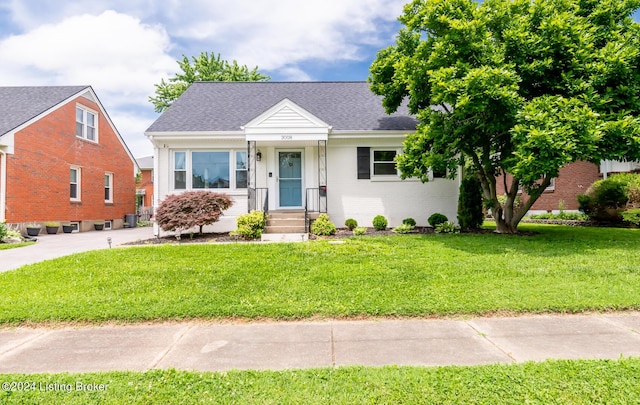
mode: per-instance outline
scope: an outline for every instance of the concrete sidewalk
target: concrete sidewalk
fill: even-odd
[[[393,320],[248,323],[242,324],[199,322],[114,326],[48,328],[0,328],[0,373],[44,373],[163,369],[169,368],[204,371],[220,371],[234,369],[281,369],[362,365],[371,366],[396,365],[429,366],[524,362],[551,359],[617,359],[621,356],[640,356],[640,312],[589,315],[529,316],[506,318],[478,318],[467,320]]]
[[[107,238],[111,238],[111,246],[115,247],[124,243],[153,238],[153,227],[139,227],[113,230],[94,231],[66,234],[62,233],[54,235],[41,234],[37,238],[37,242],[30,246],[0,251],[0,272],[12,270],[25,265],[72,254],[91,250],[106,249],[110,247]]]

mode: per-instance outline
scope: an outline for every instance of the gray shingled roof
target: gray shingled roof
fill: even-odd
[[[313,114],[337,130],[415,130],[416,121],[404,106],[392,115],[387,115],[382,106],[382,98],[373,94],[367,82],[196,82],[191,85],[185,93],[148,128],[146,132],[238,131],[243,126],[279,102],[286,98]]]
[[[84,90],[89,88],[89,86],[47,86],[37,87],[0,87],[0,136],[5,134],[54,106],[74,95]]]
[[[154,163],[153,156],[145,156],[147,157],[136,158],[136,161],[140,169],[149,169],[149,168],[153,169],[154,165]]]

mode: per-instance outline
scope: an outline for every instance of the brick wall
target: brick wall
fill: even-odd
[[[568,165],[560,169],[559,175],[555,180],[554,190],[545,191],[532,207],[531,210],[551,211],[558,210],[560,201],[564,201],[564,208],[568,210],[578,210],[577,195],[585,193],[588,187],[594,182],[600,179],[600,171],[598,166],[592,163],[583,161],[579,161]],[[498,194],[505,194],[502,176],[497,179]],[[525,193],[523,199],[527,198]],[[508,176],[507,180],[510,180]]]
[[[149,207],[153,205],[153,201],[152,199],[154,191],[153,179],[152,175],[153,171],[150,169],[142,169],[141,172],[141,178],[140,183],[137,189],[144,189],[145,191],[143,206],[145,207]]]
[[[68,103],[15,134],[15,154],[7,156],[7,204],[6,211],[7,223],[20,223],[54,221],[67,222],[116,220],[116,226],[120,225],[126,213],[135,213],[135,188],[134,165],[116,135],[96,104],[80,96],[77,100]],[[75,114],[76,102],[98,113],[98,144],[75,136]],[[70,201],[70,166],[81,167],[81,202]],[[113,173],[113,203],[104,203],[104,176],[106,172]]]

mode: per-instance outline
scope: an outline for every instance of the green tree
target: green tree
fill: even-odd
[[[371,90],[382,97],[387,112],[394,112],[406,98],[410,110],[419,120],[417,131],[406,138],[403,154],[398,157],[398,166],[404,178],[415,177],[427,182],[430,170],[448,167],[455,176],[455,167],[469,162],[480,179],[485,203],[495,216],[498,232],[514,233],[522,218],[563,166],[578,160],[598,162],[602,159],[635,160],[640,158],[640,27],[629,16],[640,6],[640,0],[486,0],[480,4],[471,0],[416,0],[406,6],[399,20],[403,24],[394,46],[380,51],[370,69]],[[499,205],[498,178],[503,178],[507,197],[504,206]],[[529,197],[520,207],[514,206],[519,189],[525,189]]]
[[[153,103],[156,112],[163,112],[188,88],[190,84],[196,81],[268,81],[270,77],[259,72],[257,66],[251,70],[245,65],[240,66],[235,60],[230,63],[226,60],[222,60],[219,53],[216,57],[213,53],[210,55],[204,51],[197,57],[193,56],[191,62],[188,57],[183,55],[182,61],[176,61],[183,73],[178,73],[167,81],[162,78],[160,83],[155,85],[155,91],[156,97],[149,97],[149,101]]]

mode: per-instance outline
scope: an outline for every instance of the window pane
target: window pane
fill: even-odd
[[[76,122],[81,123],[85,122],[84,121],[84,110],[83,110],[80,108],[76,108]]]
[[[236,152],[236,169],[246,170],[247,166],[246,163],[246,157],[247,153],[245,152]]]
[[[109,175],[105,175],[104,178],[104,183],[105,187],[109,187],[110,185],[110,177]]]
[[[174,174],[174,189],[186,189],[186,172],[184,171],[176,171]]]
[[[230,152],[192,152],[192,188],[230,188]]]
[[[105,201],[110,201],[111,199],[111,197],[110,188],[105,187],[105,195],[104,197]]]
[[[83,130],[84,127],[82,123],[76,123],[76,135],[79,137],[84,137]]]
[[[86,138],[90,140],[95,141],[95,128],[89,127],[87,127],[87,134]]]
[[[77,184],[72,184],[74,183],[70,184],[70,198],[75,199],[77,198]]]
[[[186,161],[186,153],[184,152],[175,152],[174,157],[174,169],[179,170],[185,170],[186,168],[185,159]]]
[[[75,169],[70,169],[70,182],[73,183],[77,183],[77,170]]]
[[[247,171],[245,170],[240,170],[236,171],[236,188],[247,188]]]
[[[374,175],[397,175],[397,171],[395,162],[391,163],[374,163]]]
[[[92,112],[87,112],[87,125],[91,127],[95,128],[95,114],[91,113]]]
[[[388,162],[392,162],[394,159],[396,155],[396,151],[374,151],[374,162],[384,161]]]

